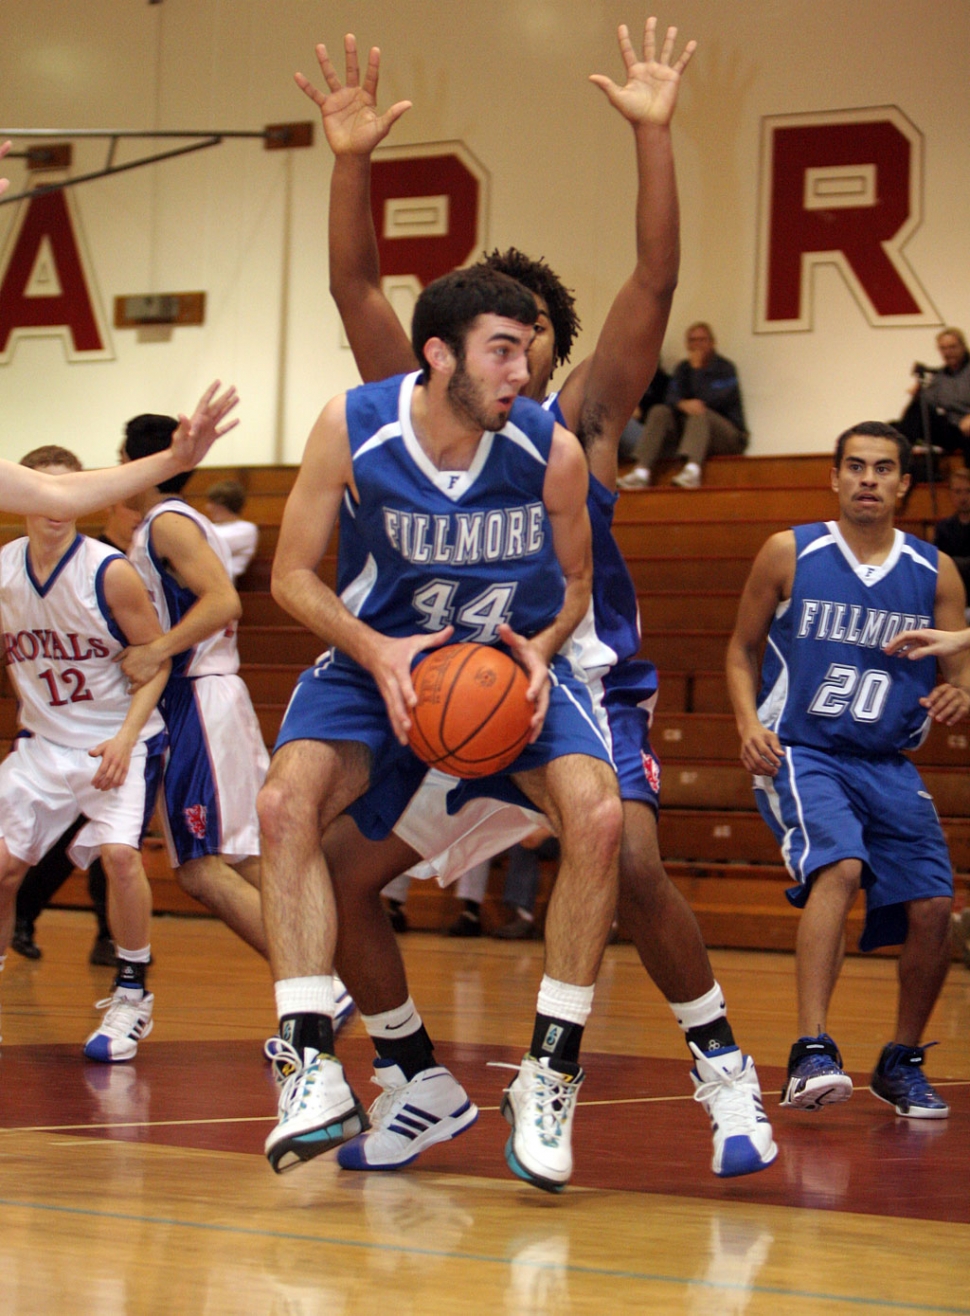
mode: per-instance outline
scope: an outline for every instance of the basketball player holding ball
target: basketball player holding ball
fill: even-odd
[[[616,296],[592,354],[569,372],[559,393],[547,394],[554,368],[567,360],[578,326],[571,295],[550,267],[513,250],[492,253],[485,262],[517,278],[536,294],[540,312],[529,356],[530,379],[523,390],[581,438],[590,470],[588,506],[594,546],[593,603],[576,636],[580,662],[598,695],[617,767],[624,815],[618,911],[646,969],[666,998],[689,1046],[695,1095],[711,1117],[714,1144],[712,1170],[723,1177],[760,1171],[775,1159],[776,1150],[752,1060],[737,1046],[695,917],[663,868],[658,845],[659,765],[650,747],[649,726],[657,689],[655,668],[637,657],[640,641],[636,591],[611,532],[619,436],[658,361],[677,277],[679,223],[670,129],[680,78],[695,43],[674,62],[675,29],[669,29],[657,58],[654,19],[647,20],[640,59],[624,26],[618,33],[628,82],[620,87],[604,77],[592,78],[633,129],[638,179],[635,270]],[[468,1099],[454,1077],[436,1064],[430,1040],[409,994],[403,963],[380,903],[380,886],[421,859],[430,861],[415,870],[444,882],[524,836],[541,818],[508,808],[488,814],[485,799],[475,800],[456,819],[445,816],[446,780],[431,772],[413,802],[380,847],[365,844],[350,818],[340,818],[324,841],[341,908],[338,959],[378,1053],[375,1075],[393,1102],[380,1098],[382,1115],[372,1131],[341,1148],[337,1158],[346,1169],[391,1169],[406,1164],[426,1147],[455,1135],[448,1116]],[[408,107],[403,101],[379,116],[376,105],[379,52],[373,49],[361,84],[354,38],[346,38],[347,84],[342,86],[324,47],[316,48],[330,95],[317,91],[298,74],[297,82],[318,105],[335,159],[330,195],[330,282],[364,380],[407,368],[408,341],[382,291],[369,194],[370,154]],[[432,1108],[442,1119],[410,1134],[394,1114],[409,1103]],[[544,1135],[553,1140],[561,1135],[556,1120],[544,1120]]]
[[[567,1127],[580,1083],[579,1044],[615,907],[622,813],[615,774],[586,689],[559,652],[588,609],[592,569],[586,465],[577,440],[536,403],[516,396],[528,379],[527,353],[539,311],[531,293],[505,274],[479,268],[450,274],[426,287],[415,308],[411,344],[422,371],[354,389],[328,403],[312,431],[282,521],[271,581],[276,601],[332,647],[315,667],[301,676],[287,710],[259,803],[263,860],[262,899],[280,1026],[275,1066],[282,1079],[278,1123],[266,1141],[267,1157],[278,1172],[311,1158],[366,1129],[366,1116],[334,1056],[332,968],[338,916],[319,837],[329,822],[363,796],[379,769],[380,791],[370,791],[364,830],[378,840],[396,822],[427,770],[406,745],[414,694],[410,667],[419,654],[449,640],[505,645],[526,669],[534,712],[530,742],[512,765],[508,781],[555,823],[563,860],[546,930],[547,960],[534,1031],[542,1043],[524,1061],[509,1095],[514,1102],[556,1101]],[[546,1149],[531,1120],[522,1117],[522,1144],[509,1163],[523,1177],[555,1191],[569,1178],[568,1146]],[[337,593],[315,573],[340,515]],[[507,778],[485,777],[473,784],[500,793]]]

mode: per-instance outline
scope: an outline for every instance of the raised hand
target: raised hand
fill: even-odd
[[[618,31],[620,53],[626,67],[627,83],[621,87],[605,75],[591,74],[589,80],[601,88],[615,107],[632,123],[650,123],[663,126],[669,123],[676,104],[680,79],[696,48],[696,41],[689,41],[678,59],[671,64],[677,33],[675,26],[667,29],[659,59],[656,58],[656,17],[649,17],[645,25],[642,60],[638,60],[626,25],[620,25]]]
[[[0,145],[0,160],[11,150],[12,142],[8,141]],[[9,186],[9,180],[5,178],[0,178],[0,196]]]
[[[411,101],[401,101],[392,106],[383,115],[377,114],[376,99],[380,65],[380,48],[371,47],[363,85],[360,81],[357,45],[353,33],[344,37],[345,61],[345,82],[341,83],[324,44],[316,45],[316,55],[330,94],[319,91],[299,71],[294,75],[298,86],[320,109],[324,132],[335,155],[351,154],[368,156],[388,133],[393,125],[411,106]]]
[[[183,470],[192,468],[202,460],[214,442],[238,424],[238,418],[223,424],[225,419],[238,403],[238,396],[235,387],[230,387],[216,397],[221,382],[217,380],[204,393],[191,418],[180,413],[178,426],[173,437],[171,448],[173,454]]]

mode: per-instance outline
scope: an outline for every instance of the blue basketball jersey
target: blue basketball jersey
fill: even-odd
[[[617,494],[609,490],[590,473],[587,504],[592,533],[593,569],[592,597],[588,613],[574,634],[574,642],[579,651],[578,662],[592,680],[604,676],[619,663],[637,655],[641,643],[639,610],[636,589],[612,531],[612,523]],[[558,422],[568,428],[558,402],[558,392],[545,399],[543,406]],[[656,674],[653,668],[653,687],[656,691]]]
[[[454,642],[496,643],[501,622],[528,637],[550,624],[562,608],[565,586],[543,500],[543,488],[554,425],[553,418],[529,400],[517,398],[503,430],[484,433],[468,471],[439,471],[422,450],[411,424],[411,400],[418,377],[417,373],[355,388],[347,393],[346,416],[359,502],[347,490],[341,507],[337,591],[347,608],[374,629],[394,637],[455,626]]]
[[[795,527],[796,567],[791,597],[777,609],[769,631],[763,664],[758,718],[784,742],[860,756],[892,754],[919,746],[929,729],[930,721],[919,700],[935,686],[935,663],[887,656],[882,647],[901,630],[933,625],[938,557],[934,546],[897,530],[889,556],[878,566],[859,564],[834,521]]]

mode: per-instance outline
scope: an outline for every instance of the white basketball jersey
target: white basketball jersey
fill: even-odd
[[[127,680],[114,658],[129,643],[112,616],[104,596],[104,575],[109,562],[122,556],[115,549],[79,534],[43,585],[32,571],[26,536],[0,549],[0,606],[6,662],[20,701],[20,721],[23,728],[63,746],[89,748],[117,734],[131,705]],[[155,710],[144,726],[139,739],[147,740],[163,730],[162,718]]]
[[[146,586],[164,631],[172,629],[196,602],[197,597],[185,586],[179,583],[153,545],[151,531],[154,520],[165,512],[183,515],[196,524],[205,540],[216,554],[231,580],[231,560],[228,547],[216,534],[210,521],[181,498],[173,496],[154,506],[135,531],[128,555]],[[236,622],[232,623],[172,659],[172,677],[190,677],[237,673],[239,669]]]

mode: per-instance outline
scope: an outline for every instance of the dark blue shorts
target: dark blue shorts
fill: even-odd
[[[619,782],[621,799],[645,802],[659,814],[661,768],[650,744],[650,728],[657,697],[657,679],[654,664],[638,660],[626,660],[610,670],[591,691],[594,701],[599,693],[609,732],[609,743]]]
[[[862,860],[862,882],[866,895],[866,921],[859,945],[863,951],[904,942],[907,929],[905,902],[954,894],[950,857],[933,801],[913,764],[902,756],[874,758],[835,754],[802,746],[785,745],[785,756],[775,778],[755,777],[755,792],[759,809],[778,840],[786,866],[799,885],[786,892],[791,903],[802,908],[808,899],[813,877],[820,870],[847,858]]]
[[[348,810],[365,836],[373,840],[384,839],[395,826],[429,769],[408,747],[399,745],[392,733],[382,696],[369,673],[357,665],[330,655],[300,677],[281,726],[275,749],[293,740],[352,741],[366,744],[372,755],[370,788]],[[611,764],[610,752],[594,714],[587,686],[573,674],[566,660],[557,655],[550,670],[550,706],[538,741],[526,747],[504,773],[460,782],[449,796],[448,813],[456,813],[467,799],[485,796],[533,807],[511,780],[511,775],[539,767],[568,754],[584,754]]]

